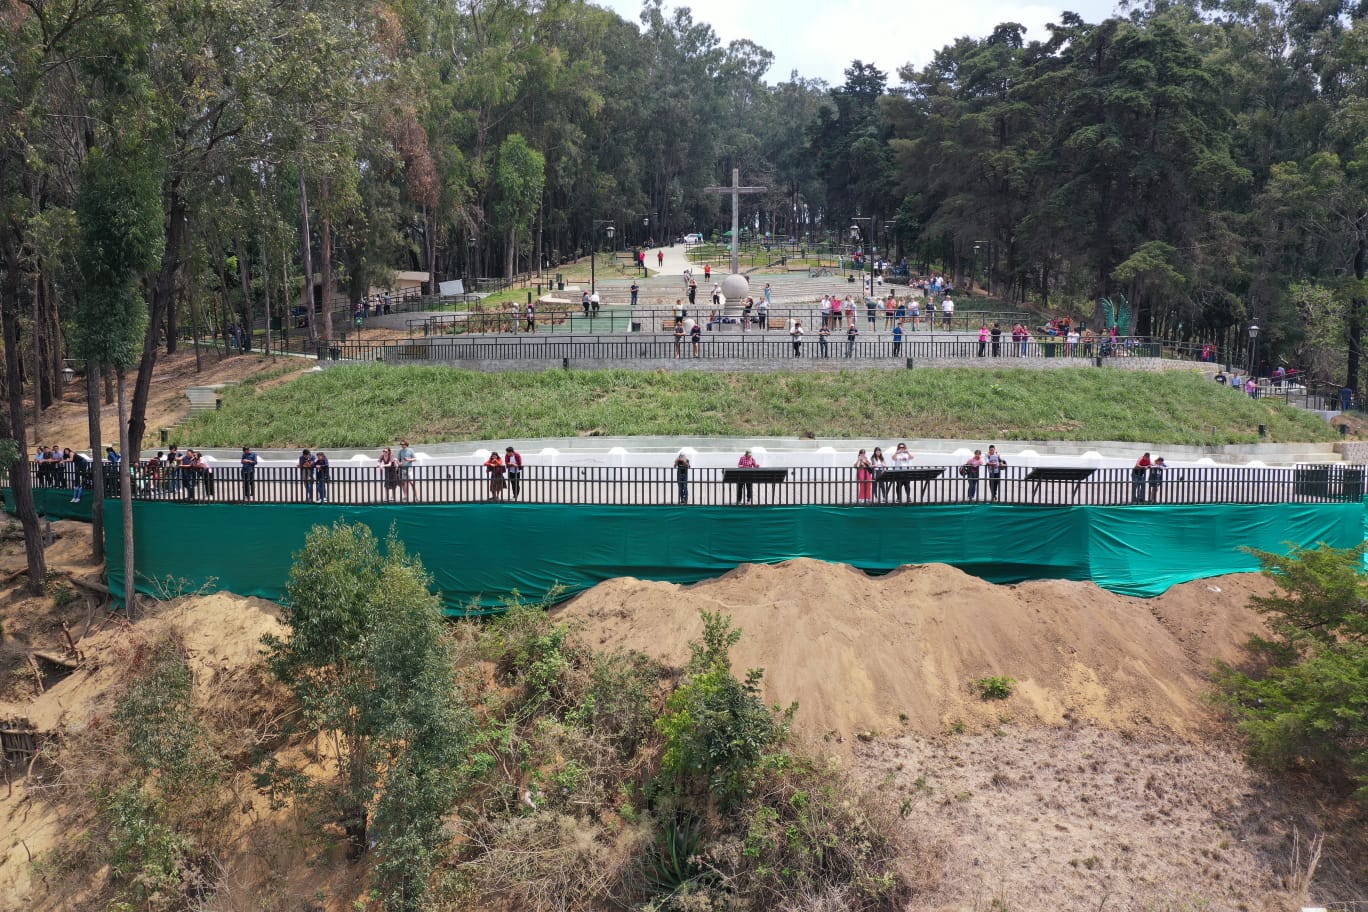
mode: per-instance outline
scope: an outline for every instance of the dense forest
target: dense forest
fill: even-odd
[[[585,254],[599,220],[613,220],[627,245],[723,227],[725,199],[701,192],[736,169],[769,191],[743,199],[745,225],[774,238],[844,237],[854,217],[871,218],[879,248],[980,284],[1004,299],[1095,314],[1102,297],[1126,297],[1135,333],[1207,341],[1237,351],[1248,323],[1259,322],[1265,363],[1304,367],[1319,379],[1359,387],[1368,259],[1368,1],[1149,0],[1097,24],[1066,12],[1039,37],[1010,22],[940,49],[926,67],[889,74],[855,59],[838,87],[799,75],[768,82],[773,54],[748,40],[725,44],[689,11],[646,0],[637,23],[580,0],[193,0],[0,0],[0,297],[9,409],[0,437],[24,443],[24,395],[51,402],[66,358],[86,363],[92,392],[100,375],[132,379],[128,447],[138,450],[154,361],[185,338],[264,320],[301,304],[307,289],[336,289],[340,308],[406,269],[441,279],[512,276]],[[310,339],[328,339],[333,323],[304,306]]]

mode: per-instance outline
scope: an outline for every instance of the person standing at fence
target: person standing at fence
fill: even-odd
[[[77,450],[71,454],[72,485],[73,491],[72,503],[79,503],[83,496],[84,490],[91,476],[91,460]]]
[[[254,499],[255,489],[255,475],[259,460],[258,456],[253,452],[249,446],[243,446],[240,461],[243,498],[248,501]]]
[[[682,346],[685,333],[683,321],[682,317],[676,315],[673,328],[674,348],[674,359],[680,359],[682,352]],[[678,302],[676,308],[676,314],[679,312]]]
[[[310,450],[304,449],[297,461],[297,466],[304,489],[304,502],[312,502],[314,498],[314,457]]]
[[[845,320],[848,326],[854,326],[856,319],[856,306],[852,297],[848,294],[843,303],[843,311]]]
[[[995,445],[990,445],[987,455],[984,460],[988,478],[988,485],[991,501],[996,503],[999,499],[999,489],[1001,481],[1002,469],[1007,466],[1007,462],[996,449]]]
[[[748,504],[753,503],[753,482],[744,478],[737,481],[736,502],[739,506],[743,501]],[[738,462],[738,469],[752,469],[759,468],[759,463],[753,456],[751,450],[746,450]]]
[[[821,326],[824,328],[829,327],[831,321],[832,303],[828,295],[824,294],[820,302],[819,308],[821,319]]]
[[[182,486],[185,492],[185,499],[193,501],[197,499],[196,492],[199,474],[195,466],[195,451],[188,448],[179,458],[179,472]]]
[[[888,492],[889,482],[883,477],[887,471],[887,462],[880,447],[875,447],[870,457],[875,489],[875,497],[881,502],[886,502],[888,498]]]
[[[820,357],[825,358],[829,356],[829,345],[830,327],[824,322],[819,331],[818,339],[819,351]]]
[[[768,327],[768,314],[769,306],[767,297],[762,297],[757,306],[757,310],[759,326],[762,331],[767,331]]]
[[[900,357],[903,338],[903,328],[900,320],[893,326],[892,338],[893,342],[892,351],[894,357]]]
[[[1132,502],[1137,503],[1145,503],[1145,483],[1148,471],[1152,464],[1149,452],[1145,452],[1132,468]]]
[[[379,456],[377,464],[381,472],[385,500],[393,500],[398,486],[398,464],[390,447],[385,447]]]
[[[991,355],[994,359],[1000,357],[1001,347],[1002,328],[999,322],[995,321],[992,325],[990,332],[991,342]]]
[[[490,454],[484,465],[488,478],[489,500],[496,501],[502,500],[502,493],[505,488],[505,478],[506,468],[497,450],[491,450]]]
[[[523,459],[521,455],[511,444],[505,448],[504,462],[508,480],[510,497],[515,500],[520,499],[521,487],[521,479],[523,472]]]
[[[941,303],[942,318],[944,330],[948,331],[952,328],[955,304],[948,294]]]
[[[847,340],[846,357],[849,359],[853,357],[858,330],[853,320],[848,323],[847,330]]]
[[[326,503],[328,499],[328,484],[330,480],[330,463],[326,454],[320,451],[314,454],[315,485],[318,503]]]
[[[967,500],[976,502],[980,474],[983,463],[982,450],[975,449],[973,455],[959,470],[962,477],[966,478],[968,483]]]
[[[987,354],[987,345],[989,337],[989,329],[985,321],[981,326],[978,336],[978,358],[985,358]]]
[[[1148,470],[1149,503],[1157,503],[1160,499],[1160,490],[1163,483],[1166,466],[1165,460],[1161,457],[1156,457]]]
[[[792,327],[790,333],[793,349],[793,357],[800,357],[801,353],[801,345],[804,332],[801,322],[801,320],[795,319]]]
[[[685,451],[681,450],[673,464],[675,469],[678,488],[679,504],[688,504],[689,475],[691,463]]]
[[[912,295],[907,302],[908,312],[911,323],[911,331],[918,331],[918,323],[921,316],[920,303],[916,297]]]
[[[535,333],[536,331],[535,305],[529,302],[526,308],[526,322],[525,331]]]
[[[891,459],[896,480],[895,494],[898,502],[903,503],[905,498],[910,503],[910,485],[905,473],[911,469],[913,457],[905,442],[900,442],[896,447]]]
[[[171,444],[165,458],[165,473],[167,478],[169,494],[174,498],[180,494],[181,486],[181,475],[180,464],[182,457],[177,445]]]
[[[202,484],[205,495],[210,498],[215,497],[215,480],[212,466],[205,458],[201,451],[195,450],[194,455],[194,469]]]
[[[400,483],[401,498],[412,502],[414,498],[414,483],[412,477],[413,466],[416,460],[416,453],[411,449],[408,440],[400,440],[401,448],[397,454],[398,472]]]
[[[869,503],[873,497],[874,466],[865,449],[861,448],[858,452],[854,465],[857,471],[857,501],[863,503]]]
[[[691,340],[693,357],[697,359],[701,358],[701,346],[702,330],[701,325],[692,319],[686,321],[690,324],[689,335]]]

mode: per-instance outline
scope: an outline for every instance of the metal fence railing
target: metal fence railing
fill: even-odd
[[[1130,468],[1007,466],[996,477],[984,470],[967,477],[959,465],[913,465],[866,475],[853,467],[770,466],[752,470],[710,467],[689,469],[683,481],[683,500],[691,504],[721,505],[748,502],[761,505],[908,505],[995,501],[1007,504],[1078,505],[1123,505],[1141,500],[1169,504],[1244,504],[1360,501],[1364,495],[1364,465],[1305,465],[1282,468],[1215,467],[1168,467],[1159,475],[1147,474],[1137,479]],[[302,504],[322,500],[342,504],[425,503],[480,503],[494,499],[533,504],[669,505],[681,503],[681,478],[673,467],[526,466],[516,483],[510,477],[491,475],[483,465],[414,465],[406,475],[386,474],[379,467],[333,466],[323,480],[290,466],[261,466],[248,478],[235,466],[215,465],[210,472],[142,465],[134,469],[133,487],[135,499],[186,502]],[[68,467],[57,472],[35,473],[35,485],[70,488],[75,479]],[[117,485],[110,484],[110,496],[117,496]]]
[[[1162,345],[1148,340],[1131,339],[1089,344],[1050,339],[1021,342],[979,343],[976,339],[962,336],[932,338],[930,333],[907,333],[897,342],[886,332],[859,335],[852,343],[843,332],[834,331],[824,339],[815,331],[806,331],[796,345],[788,332],[773,330],[765,332],[705,334],[696,346],[687,336],[678,337],[657,333],[625,334],[611,337],[568,334],[508,334],[501,336],[432,337],[408,341],[336,342],[318,347],[319,360],[366,362],[539,360],[544,361],[643,361],[682,358],[775,361],[792,358],[957,360],[978,358],[1006,362],[1019,357],[1069,358],[1088,360],[1123,357],[1161,357]]]

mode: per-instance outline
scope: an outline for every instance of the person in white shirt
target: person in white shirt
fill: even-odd
[[[820,302],[821,324],[822,327],[829,327],[831,320],[832,303],[828,295],[824,294]]]
[[[951,298],[947,297],[942,302],[941,307],[943,323],[943,328],[948,331],[951,328],[954,311],[954,303]]]

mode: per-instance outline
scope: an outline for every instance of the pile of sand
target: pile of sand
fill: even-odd
[[[700,609],[726,612],[745,635],[733,652],[735,669],[765,668],[764,697],[771,703],[799,702],[798,725],[809,733],[843,741],[863,732],[936,734],[961,722],[971,727],[994,723],[1005,713],[1022,722],[1034,719],[1052,725],[1075,721],[1123,731],[1154,727],[1181,735],[1196,735],[1211,716],[1203,698],[1211,658],[1237,658],[1240,644],[1261,627],[1258,616],[1244,606],[1251,592],[1266,592],[1270,584],[1254,574],[1191,582],[1153,600],[1116,596],[1088,583],[1053,581],[997,586],[945,565],[908,566],[878,578],[850,567],[804,559],[773,566],[746,565],[718,579],[689,586],[625,579],[603,583],[559,609],[559,616],[580,628],[587,642],[595,647],[637,649],[678,666],[688,658],[687,643],[701,633]],[[1008,701],[983,701],[973,683],[987,676],[1011,676],[1018,684]]]

